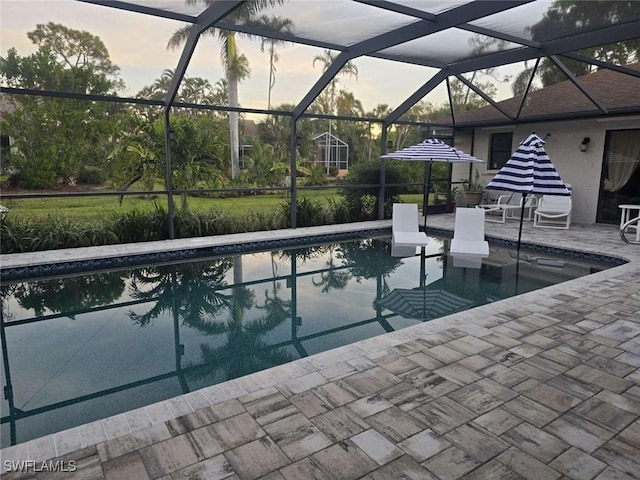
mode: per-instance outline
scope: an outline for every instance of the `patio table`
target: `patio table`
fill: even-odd
[[[635,230],[636,234],[635,241],[640,241],[640,205],[628,204],[622,204],[617,207],[621,209],[621,214],[620,229],[628,222],[634,218],[636,219],[635,225],[632,225],[628,228]],[[638,212],[632,215],[632,213],[634,210]]]

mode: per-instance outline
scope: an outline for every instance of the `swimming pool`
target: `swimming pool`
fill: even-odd
[[[380,237],[313,245],[290,249],[203,258],[187,262],[155,264],[33,280],[6,282],[2,285],[2,375],[5,394],[2,405],[2,447],[7,446],[152,403],[313,354],[434,318],[598,271],[607,267],[601,263],[554,257],[544,252],[522,252],[516,283],[515,251],[496,245],[479,268],[458,267],[447,253],[448,239],[432,238],[427,248],[409,257],[393,257],[388,237]],[[403,311],[408,304],[413,310]]]

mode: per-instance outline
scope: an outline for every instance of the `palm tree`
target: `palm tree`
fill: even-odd
[[[155,100],[159,100],[163,99],[167,92],[173,78],[175,71],[172,69],[164,69],[160,77],[155,80],[152,85],[144,87],[136,96],[139,98],[146,98]]]
[[[336,91],[338,83],[338,75],[348,75],[355,78],[357,81],[358,74],[358,70],[356,66],[352,61],[345,62],[345,64],[337,75],[333,78],[329,84],[329,96],[328,109],[325,113],[330,114],[334,114],[335,108]],[[329,67],[333,64],[338,54],[334,54],[329,50],[324,50],[323,54],[315,56],[313,60],[313,65],[315,69],[316,62],[320,62],[323,66],[323,72],[327,71]],[[327,140],[325,147],[325,155],[326,171],[328,176],[330,159],[329,154],[329,143],[331,135],[332,125],[332,120],[329,118],[329,124]]]
[[[275,64],[279,61],[279,57],[275,49],[275,45],[284,45],[290,42],[286,42],[286,41],[263,37],[261,43],[261,51],[264,52],[267,47],[269,54],[269,77],[268,100],[267,110],[271,110],[271,95],[272,89],[275,84],[275,77],[276,69]],[[293,22],[289,19],[276,16],[269,17],[266,15],[262,15],[258,20],[259,24],[273,31],[283,33],[281,32],[291,33],[293,30]]]
[[[378,104],[373,110],[365,115],[369,117],[383,118],[390,114],[392,110],[387,104]],[[368,122],[368,157],[367,155],[368,160],[371,160],[372,156],[373,141],[372,126],[371,122]]]
[[[364,112],[362,104],[360,100],[356,99],[353,93],[347,90],[341,89],[336,99],[336,110],[339,115],[350,116],[362,116]]]
[[[239,107],[238,90],[238,83],[243,79],[248,77],[250,72],[248,61],[245,55],[239,53],[236,40],[236,33],[212,27],[206,30],[203,34],[217,36],[222,45],[221,56],[227,80],[228,96],[228,106],[235,108]],[[258,12],[268,7],[282,4],[285,0],[249,0],[225,17],[229,22],[244,24],[254,21]],[[228,115],[229,121],[231,165],[232,178],[236,177],[239,172],[239,137],[238,112],[230,111]],[[196,25],[190,25],[177,30],[170,39],[168,45],[168,49],[179,48],[185,41]],[[204,4],[208,6],[212,4],[217,0],[186,0],[186,5]]]
[[[173,126],[176,137],[173,145],[174,159],[173,177],[176,187],[185,190],[191,188],[201,180],[209,181],[219,185],[223,179],[221,173],[223,166],[223,133],[208,116],[189,117],[185,115],[176,116]],[[120,191],[127,191],[134,183],[142,181],[148,191],[153,189],[155,180],[162,174],[165,144],[164,139],[165,127],[162,119],[149,120],[144,117],[135,116],[132,120],[129,131],[124,131],[109,158],[121,166],[124,183],[120,187]],[[184,213],[188,210],[187,195],[184,191],[181,195],[181,208]]]

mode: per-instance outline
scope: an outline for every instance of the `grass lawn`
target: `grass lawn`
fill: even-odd
[[[154,200],[132,197],[124,197],[121,206],[116,196],[93,197],[41,198],[12,200],[8,201],[4,200],[2,204],[10,209],[8,216],[33,219],[44,218],[50,215],[92,221],[103,219],[111,215],[116,215],[136,209],[143,210],[152,210],[156,204],[166,209],[166,196],[161,195]],[[199,210],[216,209],[224,211],[240,216],[249,210],[264,212],[271,212],[281,207],[285,200],[285,192],[230,198],[212,198],[188,197],[188,208],[193,211]],[[329,198],[339,198],[336,188],[325,190],[298,190],[298,198],[307,197],[320,202],[328,202]],[[404,202],[422,204],[422,194],[409,194],[401,197]],[[175,196],[175,202],[179,207],[180,197]]]

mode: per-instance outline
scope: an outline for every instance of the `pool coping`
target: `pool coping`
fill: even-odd
[[[336,241],[353,240],[391,233],[391,220],[334,225],[327,231],[327,226],[225,235],[189,238],[170,240],[62,249],[43,252],[34,252],[0,255],[0,279],[6,283],[20,281],[28,279],[133,267],[141,265],[186,261],[209,257],[239,254],[282,248],[293,248],[311,243],[324,243]],[[522,241],[521,248],[526,251],[566,256],[604,264],[610,267],[621,265],[629,261],[623,257]],[[511,239],[487,235],[487,239],[491,245],[515,247],[517,243]],[[429,226],[426,233],[444,237],[452,237],[452,229]]]

